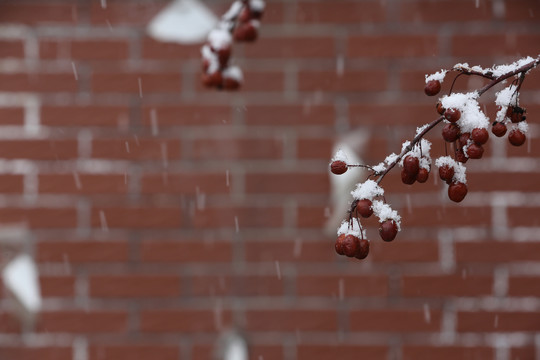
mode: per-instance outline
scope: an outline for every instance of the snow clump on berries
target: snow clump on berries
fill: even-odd
[[[496,122],[505,122],[507,117],[507,110],[510,105],[519,105],[519,92],[515,91],[518,89],[514,84],[507,87],[496,93],[496,97],[495,104],[501,106],[496,115]]]
[[[398,157],[399,155],[392,153],[386,157],[384,161],[375,166],[372,167],[373,171],[377,174],[379,174],[383,172],[387,169],[387,166],[394,162]]]
[[[210,45],[214,50],[218,50],[227,48],[231,46],[232,42],[232,37],[230,33],[226,30],[222,29],[214,29],[209,33],[208,37],[208,41]]]
[[[219,59],[216,53],[211,50],[210,46],[206,45],[204,45],[201,49],[201,53],[204,60],[208,61],[208,68],[207,73],[211,74],[219,70],[220,65],[219,63]]]
[[[253,11],[259,12],[263,12],[265,8],[265,1],[261,0],[250,0],[249,3],[249,8]]]
[[[448,156],[444,156],[438,158],[434,164],[439,168],[446,165],[454,169],[454,175],[452,179],[453,182],[460,182],[465,184],[467,183],[466,174],[466,167],[459,162],[455,161],[452,157]]]
[[[223,77],[233,79],[239,82],[243,82],[243,74],[241,70],[238,66],[228,66],[223,72]]]
[[[357,184],[357,188],[350,193],[354,199],[358,200],[365,199],[372,200],[376,197],[384,195],[384,189],[379,186],[375,181],[371,180],[367,180],[366,182]]]
[[[463,93],[454,93],[450,95],[446,95],[441,98],[442,106],[446,109],[456,109],[461,112],[461,116],[457,123],[460,128],[462,133],[470,132],[476,128],[488,128],[490,124],[489,118],[482,112],[478,103],[477,99],[479,96],[478,92]]]
[[[343,221],[337,231],[338,236],[341,235],[351,235],[364,239],[366,238],[366,231],[360,227],[359,223],[354,221],[350,222],[350,223],[347,221]]]
[[[432,161],[430,155],[431,146],[431,142],[425,139],[421,139],[421,141],[414,146],[411,150],[404,155],[399,163],[400,166],[403,167],[403,161],[407,156],[411,156],[415,157],[419,159],[419,164],[420,168],[423,168],[429,171],[431,167],[431,163]],[[410,141],[405,141],[402,145],[402,154],[410,144]],[[417,128],[417,134],[424,130],[421,128]]]
[[[372,206],[373,212],[379,219],[381,223],[387,220],[393,220],[397,226],[399,232],[401,229],[401,217],[396,210],[393,210],[388,204],[383,202],[379,200],[374,200]]]
[[[331,161],[331,162],[338,161],[342,161],[346,163],[347,163],[348,159],[346,152],[341,149],[339,149],[335,154]]]
[[[426,74],[425,76],[425,80],[426,84],[430,81],[435,80],[439,81],[441,84],[444,80],[445,76],[448,71],[448,70],[441,69],[441,70],[433,74],[429,75]]]

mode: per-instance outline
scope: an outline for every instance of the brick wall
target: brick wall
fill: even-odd
[[[334,238],[323,231],[330,210],[328,164],[334,141],[357,129],[369,139],[361,157],[375,165],[413,134],[415,127],[435,119],[434,100],[423,95],[423,75],[462,61],[486,66],[540,53],[540,2],[533,0],[269,1],[258,43],[233,49],[247,82],[238,94],[203,90],[199,82],[199,47],[155,42],[144,33],[147,22],[168,3],[161,1],[5,1],[0,2],[0,224],[23,222],[30,228],[34,251],[40,270],[45,309],[33,329],[23,335],[4,293],[0,302],[0,359],[83,360],[211,360],[216,339],[221,331],[235,325],[248,336],[251,359],[279,360],[368,359],[469,359],[526,360],[540,357],[540,223],[540,125],[540,70],[530,74],[523,86],[522,103],[528,110],[532,131],[526,146],[512,149],[504,139],[490,139],[486,159],[468,164],[470,193],[461,205],[450,204],[439,181],[408,187],[400,183],[397,172],[384,180],[388,201],[403,214],[403,230],[392,244],[381,243],[374,223],[368,224],[373,250],[366,261],[349,260],[334,254]],[[444,145],[437,131],[433,131],[434,153],[444,154]],[[461,79],[459,89],[480,87],[475,79]],[[221,13],[230,1],[212,1],[210,6]],[[486,109],[494,116],[489,94]]]

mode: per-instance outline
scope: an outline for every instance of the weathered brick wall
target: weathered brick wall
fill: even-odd
[[[470,193],[461,205],[450,204],[440,181],[409,187],[401,184],[397,171],[384,180],[387,198],[403,215],[403,230],[392,244],[380,242],[375,223],[368,223],[373,253],[364,261],[349,260],[334,254],[334,239],[323,232],[330,204],[328,166],[333,141],[359,128],[369,138],[362,158],[375,165],[413,134],[416,127],[435,118],[434,100],[423,95],[424,75],[463,61],[486,66],[540,53],[540,4],[537,0],[269,1],[259,42],[234,48],[234,55],[245,72],[246,84],[238,94],[203,90],[199,80],[199,47],[159,43],[146,36],[145,25],[168,2],[160,1],[100,1],[2,1],[0,5],[0,223],[27,222],[40,268],[44,307],[34,331],[24,336],[10,313],[10,303],[2,295],[0,317],[0,360],[59,360],[210,360],[217,335],[233,324],[247,334],[253,359],[289,360],[364,359],[474,359],[521,360],[538,358],[540,319],[540,165],[540,70],[530,74],[523,85],[522,105],[527,107],[532,130],[527,146],[512,149],[504,139],[490,139],[484,160],[468,162]],[[437,155],[445,152],[437,129],[430,137]],[[483,82],[462,77],[458,88],[478,88]],[[208,2],[221,13],[230,1]],[[488,95],[487,111],[495,115]]]

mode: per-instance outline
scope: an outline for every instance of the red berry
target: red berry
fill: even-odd
[[[420,183],[425,183],[428,179],[429,175],[429,171],[428,170],[424,168],[420,168],[417,178],[417,181]]]
[[[251,13],[247,6],[245,6],[241,12],[239,16],[238,20],[243,23],[248,22],[251,18]]]
[[[471,138],[476,144],[481,145],[485,144],[487,142],[489,138],[489,134],[486,128],[476,128],[472,130],[471,134]]]
[[[450,108],[445,110],[444,115],[445,119],[453,123],[457,122],[460,119],[461,115],[460,111],[457,109]]]
[[[442,136],[446,142],[453,142],[455,141],[459,138],[460,134],[460,130],[459,126],[454,123],[447,123],[443,128],[442,132]]]
[[[454,168],[448,165],[444,165],[440,167],[439,168],[439,175],[441,179],[445,181],[449,181],[453,178],[454,174]]]
[[[526,140],[526,135],[518,129],[514,129],[512,130],[511,130],[508,136],[508,139],[510,143],[514,146],[520,146],[524,144]]]
[[[241,84],[240,83],[239,81],[233,78],[229,77],[225,77],[223,81],[223,88],[226,90],[235,90],[239,89]]]
[[[403,169],[411,176],[412,176],[416,177],[419,171],[419,160],[417,157],[408,155],[410,156],[406,156],[403,162]]]
[[[359,246],[359,240],[356,236],[352,235],[346,235],[344,239],[343,238],[343,243],[342,247],[344,255],[348,257],[354,257]]]
[[[507,130],[507,129],[506,125],[500,122],[494,122],[492,126],[492,132],[495,136],[500,137],[504,136],[506,134]]]
[[[223,81],[222,73],[219,71],[217,71],[212,74],[203,74],[202,79],[203,84],[207,87],[220,87]]]
[[[355,257],[358,259],[362,259],[366,258],[369,253],[369,241],[366,239],[360,239],[359,242],[357,251]]]
[[[426,95],[430,96],[434,96],[436,95],[440,92],[441,88],[441,84],[439,80],[431,80],[427,82],[427,83],[424,90]]]
[[[343,248],[343,240],[344,240],[346,235],[345,234],[341,234],[341,236],[340,234],[336,240],[335,247],[335,249],[336,253],[340,255],[344,255]]]
[[[258,31],[256,27],[250,22],[245,22],[247,23],[239,23],[235,29],[234,32],[234,38],[236,41],[243,42],[241,41],[248,42],[252,42],[256,40],[258,36]]]
[[[440,101],[436,104],[436,108],[437,112],[441,115],[444,115],[445,110],[443,106],[442,107],[442,103]]]
[[[518,123],[526,119],[526,116],[524,115],[526,111],[527,110],[518,106],[509,106],[506,113],[506,116],[511,119],[512,123]]]
[[[219,61],[221,68],[222,68],[226,67],[228,62],[231,55],[231,47],[230,46],[217,50],[217,53]]]
[[[470,138],[470,133],[465,133],[461,134],[458,140],[458,147],[460,150],[464,147],[468,145],[468,141]]]
[[[469,159],[462,149],[457,149],[455,153],[455,160],[462,163],[466,163],[468,160]]]
[[[467,194],[468,190],[466,184],[459,182],[455,183],[453,183],[449,185],[448,192],[449,199],[455,202],[460,202],[464,199]]]
[[[416,180],[416,176],[410,174],[403,168],[401,171],[401,178],[403,183],[408,185],[412,185]]]
[[[338,160],[336,160],[331,163],[330,167],[333,174],[341,175],[347,171],[347,165],[344,161]]]
[[[381,237],[384,241],[389,242],[395,239],[396,235],[397,235],[398,229],[396,222],[393,220],[387,220],[381,223],[380,224],[379,233]]]
[[[467,148],[467,152],[466,153],[469,158],[474,159],[478,159],[482,158],[482,157],[484,150],[482,146],[475,143],[471,143]]]
[[[369,218],[373,213],[372,205],[372,201],[368,199],[362,199],[357,202],[356,209],[357,213],[364,218]]]

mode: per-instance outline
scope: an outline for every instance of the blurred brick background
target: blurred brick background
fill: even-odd
[[[234,326],[247,334],[252,359],[278,360],[367,359],[372,360],[467,359],[526,360],[540,357],[540,142],[540,70],[530,74],[523,85],[522,105],[527,107],[532,130],[527,145],[517,149],[508,147],[506,139],[490,139],[486,159],[469,163],[469,195],[460,206],[450,203],[440,182],[406,187],[395,174],[385,179],[386,197],[403,215],[403,230],[392,244],[381,243],[374,223],[368,223],[373,250],[366,261],[349,260],[334,254],[334,237],[323,232],[330,205],[328,167],[333,141],[358,128],[370,138],[362,156],[367,163],[376,164],[414,133],[415,127],[435,119],[434,99],[423,96],[424,75],[461,61],[486,66],[540,53],[540,2],[535,0],[269,1],[258,43],[234,48],[234,56],[245,72],[246,84],[238,94],[206,91],[199,84],[199,47],[155,42],[146,35],[145,26],[168,1],[45,1],[0,1],[0,224],[23,222],[30,228],[35,256],[39,262],[45,307],[34,329],[23,333],[4,294],[0,303],[0,360],[40,359],[45,360],[210,360],[220,331]],[[438,129],[430,135],[436,155],[445,151]],[[221,15],[231,1],[207,1],[208,5]],[[461,77],[458,88],[478,88],[483,82]],[[485,98],[490,117],[494,114],[492,93]]]

